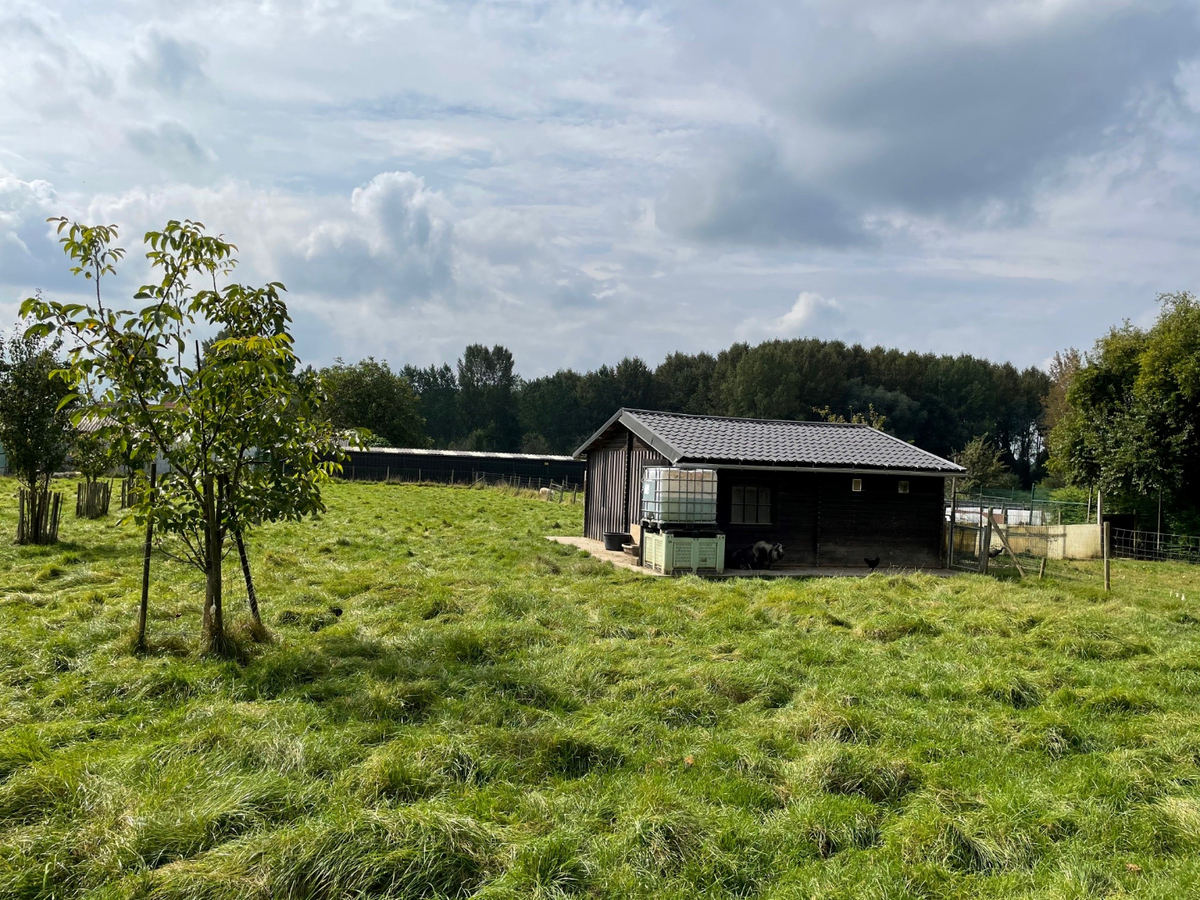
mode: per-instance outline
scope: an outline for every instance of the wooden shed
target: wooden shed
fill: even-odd
[[[787,566],[867,566],[866,559],[878,560],[881,567],[936,567],[942,565],[945,478],[963,474],[962,467],[867,425],[714,417],[621,408],[574,455],[586,459],[585,536],[599,541],[605,532],[627,532],[641,523],[641,476],[647,465],[716,470],[718,484],[717,525],[724,533],[727,556],[760,540],[783,544]]]

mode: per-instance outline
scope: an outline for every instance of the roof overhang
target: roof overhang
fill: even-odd
[[[645,443],[667,459],[674,465],[682,458],[682,453],[645,425],[629,409],[621,408],[608,420],[571,455],[577,459],[585,455],[591,446],[616,424],[622,425]]]
[[[707,469],[749,471],[763,471],[805,473],[836,473],[860,475],[894,475],[910,477],[957,477],[963,475],[961,471],[922,470],[878,467],[836,466],[820,466],[795,463],[764,464],[760,463],[744,463],[733,461],[693,461],[689,460],[673,464],[679,469]]]
[[[845,465],[819,465],[797,462],[756,460],[685,458],[684,452],[672,445],[639,418],[636,410],[621,408],[615,413],[571,455],[577,459],[585,455],[591,447],[616,425],[621,425],[665,458],[674,466],[681,468],[715,468],[776,471],[836,472],[862,474],[899,474],[911,476],[954,477],[964,475],[967,470],[957,464],[929,452],[916,448],[899,438],[877,429],[870,429],[888,439],[918,451],[932,463],[928,468]]]

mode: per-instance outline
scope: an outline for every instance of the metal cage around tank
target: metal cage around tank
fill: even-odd
[[[656,528],[675,526],[693,527],[714,526],[717,521],[717,503],[718,491],[717,472],[713,469],[685,469],[657,466],[644,468],[642,475],[642,521],[645,526]]]

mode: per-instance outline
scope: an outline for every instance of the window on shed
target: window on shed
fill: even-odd
[[[730,520],[731,524],[771,524],[771,517],[770,488],[755,486],[732,486],[732,499]]]
[[[851,488],[852,492],[862,492],[863,488],[863,480],[860,478],[853,478]]]
[[[898,493],[903,494],[909,493],[909,480],[898,480]]]

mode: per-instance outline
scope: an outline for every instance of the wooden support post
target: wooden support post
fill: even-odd
[[[1021,578],[1025,578],[1025,574],[1016,555],[1012,550],[1007,540],[1005,533],[1004,528],[1000,528],[997,533],[1000,538],[1003,548],[1006,550],[1016,566]]]
[[[1162,542],[1163,520],[1163,491],[1160,485],[1158,496],[1157,534],[1156,537],[1156,549],[1161,551]]]
[[[948,529],[948,538],[947,567],[952,568],[954,564],[955,545],[955,533],[957,513],[957,487],[956,478],[951,478],[952,497],[950,519]]]
[[[1047,560],[1045,556],[1040,560],[1038,576],[1039,581],[1044,579]]]
[[[1111,557],[1110,540],[1111,530],[1109,522],[1104,522],[1102,526],[1103,539],[1102,540],[1104,587],[1105,592],[1108,593],[1111,588]]]
[[[980,574],[987,574],[988,568],[992,527],[992,511],[989,507],[981,534],[981,541],[979,563],[979,570]]]
[[[141,594],[139,609],[136,648],[139,652],[145,650],[146,644],[146,635],[150,571],[153,531],[153,518],[147,519],[144,549]],[[149,480],[150,504],[153,509],[156,480],[157,464],[151,462]]]
[[[247,593],[247,602],[254,623],[260,636],[262,633],[262,623],[255,589],[242,530],[239,525],[234,531],[235,540]]]

